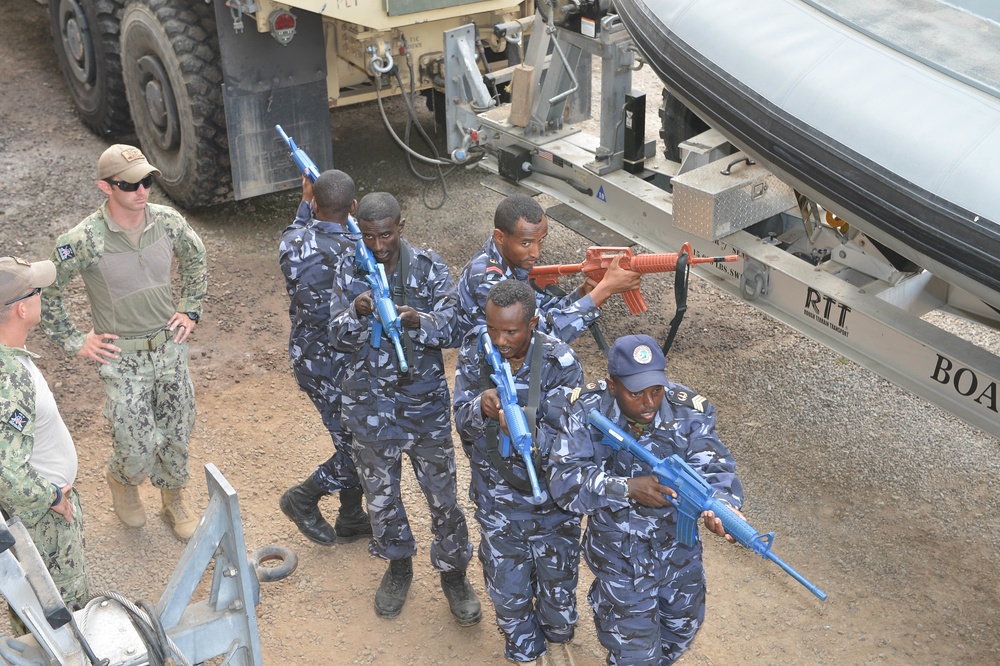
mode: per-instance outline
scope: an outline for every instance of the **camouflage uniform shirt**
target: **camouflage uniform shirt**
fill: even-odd
[[[344,424],[357,436],[367,440],[412,440],[418,434],[450,439],[450,398],[445,376],[442,349],[456,347],[460,341],[456,323],[456,291],[445,262],[432,250],[409,247],[410,260],[406,290],[406,304],[420,312],[421,327],[416,329],[403,328],[403,334],[411,339],[413,350],[412,379],[400,374],[395,349],[390,339],[384,334],[378,350],[370,344],[371,317],[359,317],[353,306],[354,299],[370,289],[363,273],[357,268],[354,253],[341,256],[331,298],[330,342],[334,349],[351,354],[343,386],[342,407]],[[387,276],[390,290],[394,288],[398,272]],[[405,241],[401,239],[401,256]]]
[[[485,307],[489,293],[493,285],[505,279],[515,279],[528,283],[528,270],[507,265],[491,237],[463,269],[458,285],[459,301],[459,324],[463,335],[467,335],[474,327],[485,323]],[[600,312],[590,295],[581,297],[578,289],[563,297],[536,290],[536,302],[540,318],[539,329],[568,343],[580,335],[600,316]]]
[[[175,312],[193,312],[200,315],[207,290],[207,266],[205,249],[199,237],[178,212],[167,206],[146,204],[146,224],[137,248],[113,253],[105,251],[109,244],[120,246],[125,242],[124,234],[112,230],[106,203],[75,227],[59,237],[51,257],[57,268],[57,281],[43,291],[41,328],[55,342],[74,355],[82,348],[86,337],[72,322],[64,304],[63,291],[74,275],[82,274],[89,298],[94,329],[97,333],[114,333],[124,336],[148,335],[164,325]],[[171,290],[170,255],[177,259],[181,298],[175,307]],[[108,270],[119,274],[129,267],[121,262],[135,262],[134,279],[108,281]]]
[[[513,519],[530,518],[552,513],[565,514],[553,501],[548,492],[544,474],[539,474],[539,484],[543,494],[542,502],[536,505],[532,496],[513,489],[503,478],[490,460],[485,433],[488,420],[481,413],[481,397],[479,333],[482,327],[477,327],[461,350],[458,362],[455,385],[454,412],[456,427],[463,441],[472,443],[470,454],[472,477],[470,497],[478,507],[477,515],[499,513]],[[536,344],[543,344],[540,390],[541,399],[536,417],[538,421],[559,416],[551,413],[549,395],[563,387],[573,387],[582,384],[583,375],[581,366],[569,345],[545,333],[535,333],[529,345],[525,362],[513,375],[519,404],[522,408],[527,404],[531,371],[530,362]],[[511,448],[512,454],[506,459],[514,476],[521,480],[527,480],[527,473],[523,459]],[[543,464],[547,461],[549,450],[541,449]],[[496,388],[490,380],[487,388]],[[536,424],[528,424],[530,429]]]

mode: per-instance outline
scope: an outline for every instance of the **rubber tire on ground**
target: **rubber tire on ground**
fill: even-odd
[[[709,126],[666,89],[663,89],[663,103],[659,113],[661,124],[660,136],[664,143],[664,157],[669,160],[680,163],[681,159],[679,144],[709,129]]]
[[[118,49],[120,25],[124,0],[49,0],[48,7],[53,44],[58,63],[80,117],[89,128],[101,137],[113,138],[132,133],[132,124],[122,74],[122,67]]]
[[[279,581],[287,577],[296,570],[298,562],[296,554],[291,549],[273,545],[258,548],[250,557],[250,563],[256,573],[257,577],[260,582],[266,583]],[[265,562],[276,561],[282,562],[275,566],[262,566]]]
[[[146,158],[162,172],[157,180],[166,193],[180,206],[192,208],[230,200],[232,189],[228,143],[221,87],[223,82],[213,6],[201,0],[133,0],[124,9],[121,25],[121,49],[125,87],[138,139]]]

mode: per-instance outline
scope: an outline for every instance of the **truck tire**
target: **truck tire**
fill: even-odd
[[[148,160],[161,172],[158,181],[165,192],[181,207],[192,208],[225,201],[231,197],[231,176],[224,106],[221,87],[223,82],[213,6],[201,0],[132,0],[124,9],[121,24],[121,47],[124,82],[137,137]]]
[[[666,89],[663,90],[662,106],[659,112],[661,123],[660,136],[664,143],[664,157],[669,160],[680,163],[681,159],[679,144],[709,129],[709,126]]]
[[[112,138],[131,133],[132,127],[122,74],[119,46],[119,32],[124,0],[49,0],[48,7],[53,44],[59,65],[81,119],[93,131],[101,137]]]

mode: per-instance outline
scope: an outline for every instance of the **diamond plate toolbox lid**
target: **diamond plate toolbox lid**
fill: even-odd
[[[673,191],[673,225],[706,240],[717,240],[795,206],[794,190],[761,166],[739,152],[724,158],[676,176],[672,179]]]

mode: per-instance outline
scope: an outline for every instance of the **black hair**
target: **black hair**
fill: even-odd
[[[524,218],[529,224],[539,224],[544,216],[544,212],[539,203],[533,198],[523,194],[514,194],[507,197],[497,206],[494,217],[494,228],[508,234],[513,233],[519,219]]]
[[[354,215],[359,219],[371,222],[390,218],[399,223],[401,216],[401,209],[400,205],[394,196],[386,192],[373,192],[363,196]]]
[[[352,178],[345,172],[334,169],[323,172],[317,179],[313,185],[313,191],[316,208],[331,216],[346,218],[355,199],[355,184]]]
[[[515,279],[505,279],[493,286],[488,295],[488,301],[501,308],[506,308],[519,303],[522,307],[522,316],[525,323],[530,325],[530,321],[535,315],[537,305],[534,291],[527,283]]]

